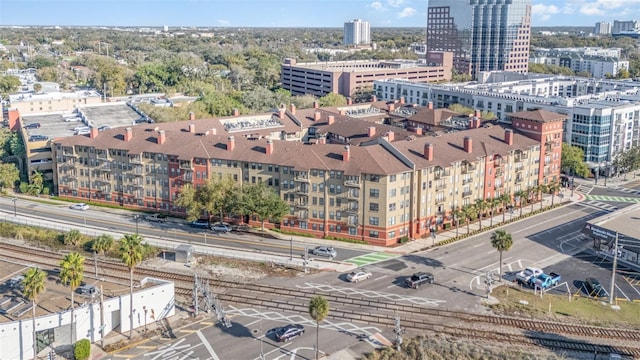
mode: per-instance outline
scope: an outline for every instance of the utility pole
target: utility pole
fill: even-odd
[[[100,319],[101,323],[100,327],[101,333],[101,347],[105,348],[104,347],[105,328],[104,315],[104,304],[103,287],[104,286],[100,285]]]
[[[198,315],[198,297],[199,293],[198,282],[198,278],[197,274],[194,274],[194,287],[193,294],[194,312],[194,316],[197,317]]]
[[[98,274],[97,257],[97,253],[98,252],[94,251],[94,259],[95,275],[96,279],[98,278]]]
[[[395,343],[397,351],[401,351],[401,344],[403,343],[402,334],[404,334],[405,330],[405,329],[401,327],[400,318],[396,315],[395,322],[394,333],[396,334]]]
[[[618,243],[619,237],[619,233],[616,231],[614,246],[613,251],[613,264],[611,282],[609,304],[613,304],[614,299],[615,281],[615,276],[617,264]]]

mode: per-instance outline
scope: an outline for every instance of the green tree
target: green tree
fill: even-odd
[[[43,192],[44,184],[44,180],[43,175],[40,171],[35,171],[32,175],[30,184],[29,185],[27,189],[29,195],[38,196]]]
[[[506,219],[507,206],[511,203],[511,195],[508,193],[502,193],[498,198],[502,207],[503,221],[501,222],[505,223]]]
[[[129,339],[132,339],[133,319],[133,276],[135,267],[143,260],[144,248],[141,237],[137,234],[125,234],[123,238],[120,241],[120,257],[124,264],[129,268],[130,272],[130,320]]]
[[[42,85],[39,83],[35,83],[33,86],[34,91],[37,93],[39,93],[42,89]]]
[[[70,332],[71,342],[73,343],[75,339],[73,326],[74,320],[74,311],[75,303],[74,296],[76,288],[81,285],[83,278],[85,257],[76,252],[73,252],[66,254],[60,263],[60,279],[63,285],[70,286],[71,296],[71,313]]]
[[[85,239],[85,237],[79,230],[75,229],[72,229],[63,235],[63,244],[66,245],[70,245],[74,247],[77,247],[82,244],[82,243]]]
[[[510,250],[513,244],[512,234],[506,232],[505,230],[500,229],[493,232],[491,236],[491,244],[499,253],[499,276],[500,282],[502,279],[502,262],[503,252]]]
[[[212,178],[200,187],[196,188],[189,184],[184,186],[176,202],[177,205],[186,209],[187,215],[187,220],[191,221],[199,218],[204,214],[208,215],[209,222],[214,214],[218,214],[223,222],[224,214],[236,210],[239,206],[238,196],[240,191],[236,183],[230,178],[226,178],[222,179]]]
[[[15,165],[11,163],[0,163],[0,191],[6,188],[14,188],[16,183],[20,178],[19,171]]]
[[[106,234],[102,234],[93,240],[91,247],[93,251],[101,255],[102,255],[109,251],[113,247],[114,239],[111,235]]]
[[[20,79],[16,76],[10,75],[5,76],[0,76],[0,96],[7,97],[11,93],[15,92],[21,85]]]
[[[586,178],[590,176],[590,170],[584,160],[585,158],[584,153],[582,149],[578,147],[569,145],[565,143],[562,143],[562,151],[561,168],[569,175],[577,175],[581,177]]]
[[[246,186],[243,188],[243,192],[241,210],[244,214],[257,216],[258,220],[261,221],[261,228],[264,232],[265,226],[265,222],[267,219],[271,219],[277,222],[281,220],[285,215],[289,213],[290,208],[286,202],[280,198],[278,194],[264,183],[258,183]]]
[[[482,218],[485,214],[486,211],[488,207],[488,201],[484,199],[476,199],[474,204],[478,214],[479,224],[479,228],[481,231],[482,227]]]
[[[46,275],[45,272],[38,268],[29,268],[24,274],[24,278],[22,282],[23,288],[23,293],[26,298],[32,302],[32,313],[33,343],[34,359],[38,358],[37,357],[36,324],[35,319],[38,297],[46,291],[45,282]]]
[[[561,187],[559,182],[558,181],[554,181],[552,182],[546,186],[546,192],[550,194],[552,196],[552,200],[551,205],[553,208],[554,202],[554,200],[555,196],[560,189]]]
[[[528,191],[526,190],[518,190],[515,194],[516,199],[519,203],[519,215],[521,218],[522,214],[523,203],[528,196]]]
[[[342,106],[347,104],[346,98],[343,95],[334,93],[330,93],[318,99],[320,107],[322,107]]]
[[[323,321],[327,317],[329,313],[329,306],[328,301],[324,297],[320,296],[316,296],[311,299],[309,306],[309,314],[316,323],[316,360],[319,359],[319,323]]]
[[[455,219],[456,233],[456,237],[458,237],[459,233],[459,225],[460,219],[464,218],[465,217],[465,213],[463,209],[461,208],[457,208],[453,211],[454,221]]]
[[[470,107],[468,107],[458,103],[454,104],[452,104],[447,108],[450,110],[459,114],[468,115],[473,115],[474,113],[474,109]]]
[[[467,226],[467,234],[471,233],[470,232],[470,223],[478,214],[478,212],[475,206],[471,204],[462,207],[462,211],[463,211]]]

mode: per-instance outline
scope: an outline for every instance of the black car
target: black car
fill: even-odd
[[[418,289],[422,284],[430,284],[434,282],[434,278],[433,274],[426,272],[419,272],[414,274],[410,277],[405,280],[405,285],[410,288]]]
[[[40,141],[44,141],[48,140],[48,136],[42,135],[31,135],[28,140],[31,142]]]
[[[199,219],[199,220],[192,221],[190,224],[192,227],[197,228],[209,229],[210,227],[209,222],[206,220]]]
[[[303,325],[297,324],[290,324],[283,327],[277,328],[275,331],[275,339],[281,342],[285,342],[289,341],[294,338],[301,335],[305,332]]]
[[[591,296],[596,297],[607,297],[608,295],[607,291],[604,288],[597,279],[590,277],[585,280],[584,285],[588,294]]]
[[[25,129],[37,129],[41,127],[40,123],[36,123],[31,123],[24,126]]]

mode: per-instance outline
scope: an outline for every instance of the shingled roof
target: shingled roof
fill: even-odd
[[[563,121],[567,119],[567,115],[561,114],[540,109],[536,109],[538,110],[524,111],[512,113],[508,113],[507,116],[511,118],[518,118],[542,123],[549,122],[559,121],[559,120]]]

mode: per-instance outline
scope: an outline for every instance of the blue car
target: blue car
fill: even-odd
[[[195,228],[209,229],[210,227],[209,223],[207,220],[203,220],[199,219],[199,220],[192,221],[190,225]]]

